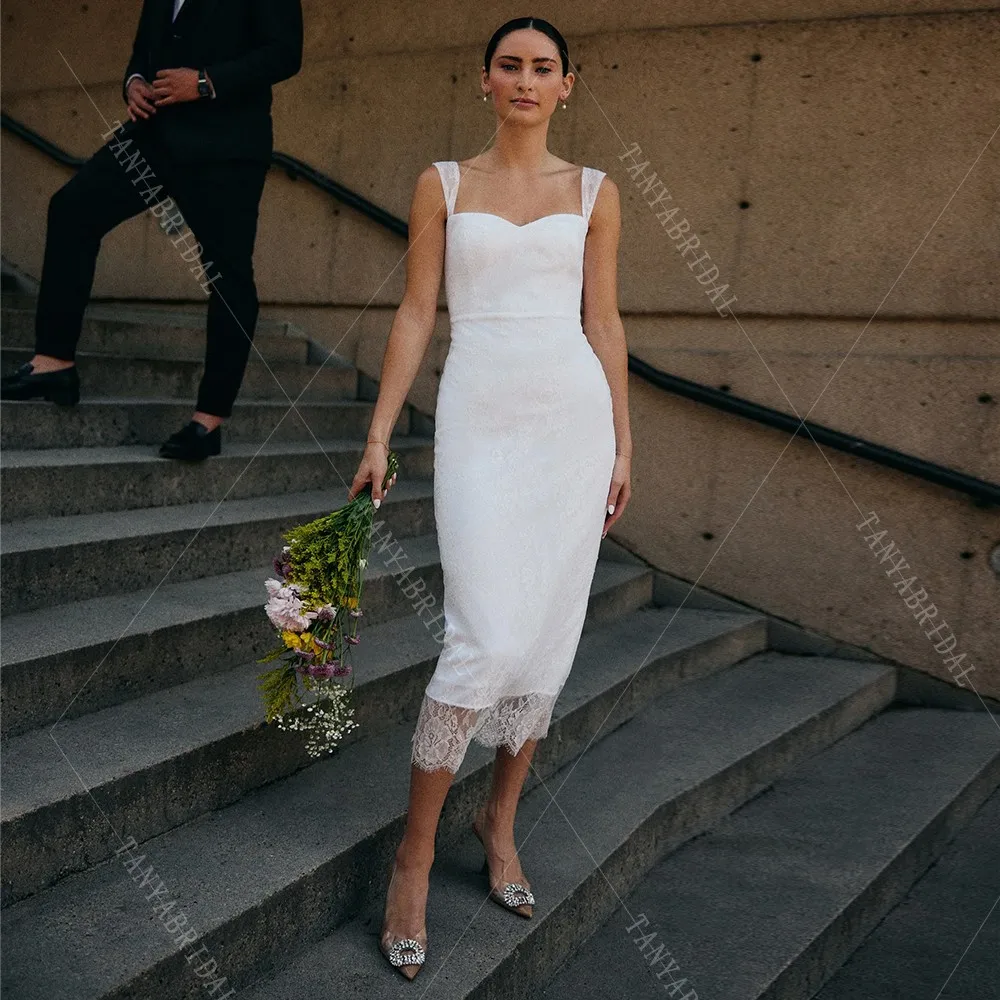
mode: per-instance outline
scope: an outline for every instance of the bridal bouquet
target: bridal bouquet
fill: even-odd
[[[280,729],[307,732],[307,753],[315,758],[333,750],[346,733],[357,727],[347,698],[354,681],[349,651],[360,642],[357,625],[363,614],[360,604],[363,576],[370,548],[374,513],[370,484],[348,503],[336,511],[283,533],[286,544],[272,562],[277,576],[265,581],[268,599],[264,607],[280,645],[257,662],[281,661],[279,665],[257,676],[264,703],[266,722],[276,721]],[[390,451],[383,489],[398,469],[398,456]],[[305,703],[305,714],[297,714],[297,708]]]

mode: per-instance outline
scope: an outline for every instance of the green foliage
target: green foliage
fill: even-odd
[[[264,701],[266,722],[271,722],[302,703],[298,691],[298,675],[293,664],[289,663],[258,675],[259,682],[258,686]],[[270,658],[275,658],[270,653]]]
[[[360,595],[362,570],[370,548],[374,511],[369,484],[347,504],[334,512],[288,530],[283,536],[290,546],[289,559],[292,568],[290,576],[300,588],[304,601],[341,606],[356,607]],[[390,451],[385,483],[398,469],[398,457]]]
[[[349,683],[341,683],[335,678],[350,674],[349,657],[352,644],[358,642],[357,632],[363,577],[371,544],[374,513],[370,484],[365,486],[353,499],[339,509],[283,533],[288,546],[280,560],[288,564],[284,582],[294,586],[305,610],[319,612],[326,617],[314,619],[310,626],[276,630],[283,644],[257,661],[264,664],[281,659],[282,664],[258,675],[258,686],[264,702],[266,722],[277,722],[278,728],[306,732],[307,750],[312,757],[333,750],[347,732],[358,727],[348,702]],[[398,456],[390,451],[383,488],[398,470]],[[329,677],[315,673],[319,668],[338,672]],[[304,704],[305,710],[301,717],[293,711]],[[313,695],[313,700],[306,705],[303,694]],[[310,665],[299,673],[304,658]]]

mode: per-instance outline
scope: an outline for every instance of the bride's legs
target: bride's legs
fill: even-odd
[[[411,763],[410,787],[404,833],[395,853],[395,872],[388,891],[382,930],[383,939],[391,935],[392,941],[410,936],[426,945],[426,928],[425,917],[430,871],[434,857],[436,832],[444,802],[454,778],[454,773],[447,769],[426,770]],[[412,966],[414,976],[419,967]]]
[[[495,889],[499,880],[506,882],[518,882],[530,889],[530,884],[524,876],[516,851],[514,836],[514,819],[524,783],[538,740],[526,740],[517,756],[511,755],[505,747],[498,748],[493,769],[491,788],[487,802],[476,814],[476,825],[482,836],[489,858]]]

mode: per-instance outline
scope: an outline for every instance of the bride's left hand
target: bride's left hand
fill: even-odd
[[[631,493],[631,457],[626,455],[616,455],[615,463],[613,468],[612,479],[607,502],[608,508],[612,508],[612,512],[606,514],[602,538],[606,537],[609,530],[621,516],[630,499]]]

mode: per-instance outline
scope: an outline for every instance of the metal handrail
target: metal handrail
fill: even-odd
[[[812,437],[818,443],[965,494],[984,505],[1000,505],[1000,485],[961,472],[786,413],[715,388],[665,372],[628,353],[628,370],[656,386],[683,397],[795,435]],[[407,223],[308,164],[286,153],[273,151],[272,164],[282,168],[291,179],[302,178],[397,235],[408,238]],[[80,167],[86,160],[71,155],[5,113],[0,112],[0,125],[60,163],[72,167]]]
[[[629,370],[661,388],[697,402],[800,436],[811,436],[818,443],[966,494],[983,503],[1000,505],[1000,485],[961,472],[866,440],[743,398],[732,395],[728,392],[664,372],[629,353],[628,365]]]

